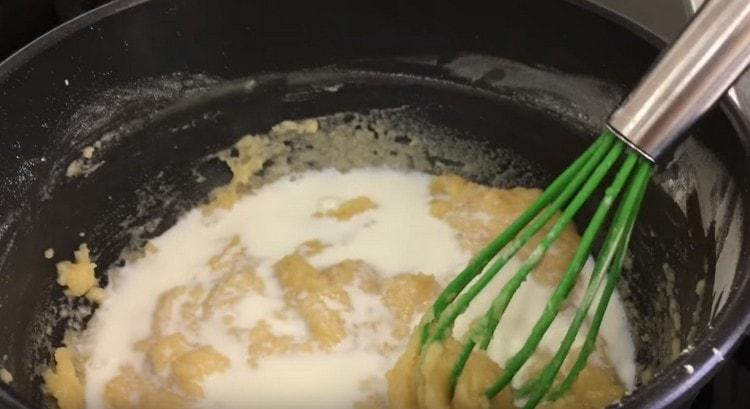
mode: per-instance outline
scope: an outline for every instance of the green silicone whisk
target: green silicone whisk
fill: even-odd
[[[611,171],[614,176],[584,231],[578,248],[562,279],[522,347],[503,365],[504,373],[484,393],[490,400],[510,384],[514,377],[534,352],[573,288],[599,234],[604,234],[603,244],[595,258],[595,265],[573,319],[557,351],[539,373],[514,392],[516,396],[526,400],[524,408],[534,408],[543,400],[555,401],[569,390],[593,351],[608,303],[619,281],[623,259],[655,163],[666,150],[679,141],[683,131],[708,110],[739,76],[750,62],[750,0],[709,0],[645,78],[608,120],[606,129],[590,147],[547,187],[539,199],[475,257],[440,294],[423,319],[421,346],[443,341],[451,333],[455,320],[513,256],[536,234],[546,227],[547,231],[542,240],[495,297],[487,312],[471,326],[451,373],[451,394],[473,350],[487,348],[504,313],[516,291],[544,257],[547,251]],[[560,383],[555,380],[585,319],[590,316],[591,323],[578,357]],[[592,316],[590,310],[598,299]]]

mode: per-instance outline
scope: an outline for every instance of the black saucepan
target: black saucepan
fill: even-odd
[[[141,239],[161,233],[173,223],[180,212],[206,199],[210,189],[227,181],[227,170],[205,157],[228,146],[245,133],[262,132],[283,119],[400,107],[428,122],[467,138],[513,151],[531,164],[514,182],[543,184],[581,151],[594,136],[610,110],[656,58],[659,49],[617,23],[570,3],[543,1],[365,1],[126,0],[114,2],[67,23],[23,49],[0,66],[0,359],[16,378],[9,388],[0,384],[0,405],[16,408],[43,407],[39,373],[67,328],[81,325],[81,319],[61,319],[59,309],[72,306],[55,283],[54,264],[41,255],[50,246],[60,255],[70,255],[80,241],[90,242],[101,272],[115,263],[137,230]],[[747,119],[732,103],[724,102],[690,131],[692,137],[661,166],[649,191],[635,235],[621,290],[632,309],[641,387],[621,402],[626,407],[679,407],[708,380],[750,325],[750,284],[746,215],[748,210]],[[82,148],[98,142],[98,167],[80,177],[66,177],[68,165],[80,157]],[[196,165],[207,181],[193,183]],[[77,300],[73,306],[85,311],[89,306]]]

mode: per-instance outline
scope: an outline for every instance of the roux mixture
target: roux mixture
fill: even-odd
[[[230,184],[217,190],[211,203],[184,214],[177,224],[145,246],[143,255],[110,272],[110,283],[101,290],[87,246],[82,244],[73,261],[58,263],[58,280],[70,297],[83,296],[101,304],[84,332],[67,337],[65,346],[55,351],[55,365],[44,373],[45,388],[62,409],[103,408],[300,408],[465,408],[488,407],[481,392],[502,373],[502,363],[520,348],[573,255],[579,239],[573,227],[566,230],[534,273],[521,287],[505,315],[487,352],[473,354],[451,402],[446,383],[460,343],[472,320],[484,312],[493,296],[528,254],[534,243],[522,250],[518,260],[512,260],[456,324],[452,339],[429,347],[419,359],[412,331],[437,294],[483,245],[490,241],[541,193],[533,188],[498,189],[475,184],[453,174],[438,176],[385,168],[311,171],[288,176],[248,192],[239,189],[264,165],[263,140],[247,136],[237,144],[240,156],[226,159],[234,175]],[[634,351],[622,302],[616,295],[608,308],[595,353],[566,398],[545,405],[560,408],[599,408],[619,398],[635,381]],[[569,324],[582,289],[580,284],[542,341],[535,355],[514,380],[515,387],[539,370],[559,344]],[[317,132],[317,122],[283,123],[285,132]],[[514,407],[510,388],[494,399],[491,407]]]

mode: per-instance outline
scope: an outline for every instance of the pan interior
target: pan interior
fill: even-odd
[[[442,63],[423,56],[408,59],[359,61],[320,69],[225,81],[205,76],[177,75],[151,79],[106,91],[78,110],[69,125],[78,129],[74,140],[59,144],[50,156],[52,174],[39,190],[40,199],[9,221],[16,233],[3,261],[2,288],[11,282],[18,291],[1,295],[0,321],[7,340],[0,348],[17,380],[12,389],[33,402],[42,402],[39,374],[67,329],[81,329],[93,310],[89,303],[65,299],[55,281],[54,264],[43,257],[44,248],[53,247],[57,255],[69,255],[83,241],[91,243],[99,273],[121,262],[124,255],[171,226],[182,212],[206,200],[211,190],[229,181],[229,171],[213,154],[229,147],[246,133],[266,133],[274,124],[288,119],[319,118],[322,126],[338,130],[342,139],[380,142],[349,144],[351,151],[332,153],[331,147],[295,147],[299,161],[263,170],[260,180],[264,182],[287,172],[334,167],[345,169],[357,166],[382,164],[403,168],[416,168],[434,173],[453,172],[482,183],[503,187],[520,186],[542,187],[593,140],[608,113],[624,94],[621,88],[605,82],[480,55],[463,55]],[[636,338],[639,382],[645,382],[706,333],[707,325],[727,294],[727,277],[714,280],[717,264],[737,260],[728,244],[738,235],[739,200],[737,190],[716,158],[699,140],[691,139],[657,175],[649,190],[634,236],[621,287]],[[716,113],[694,130],[697,136],[711,132],[734,133]],[[710,167],[720,190],[687,182]],[[80,147],[94,146],[97,153],[93,160],[81,158]],[[589,206],[578,222],[583,224],[592,210]],[[708,209],[705,205],[717,195],[719,202]],[[168,93],[178,83],[185,92]],[[402,145],[402,149],[386,149],[389,143]],[[132,98],[137,94],[162,97]]]

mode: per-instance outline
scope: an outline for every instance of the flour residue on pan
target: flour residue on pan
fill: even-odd
[[[126,86],[109,89],[99,95],[93,100],[81,102],[81,107],[62,124],[57,125],[61,128],[54,150],[69,152],[55,161],[52,172],[54,178],[46,183],[52,185],[45,190],[48,195],[54,184],[60,182],[60,176],[71,178],[88,176],[106,163],[105,155],[115,147],[122,136],[132,132],[147,123],[153,114],[163,107],[179,99],[218,83],[217,79],[200,74],[194,75],[176,73],[160,77],[142,79]]]
[[[439,127],[422,118],[419,109],[405,107],[385,110],[375,110],[364,114],[349,112],[317,118],[315,129],[303,123],[303,129],[291,127],[288,122],[282,122],[267,134],[245,139],[247,143],[240,142],[236,147],[211,156],[206,161],[218,159],[231,162],[240,155],[238,149],[251,146],[250,140],[264,145],[264,154],[268,156],[261,169],[240,190],[248,190],[273,181],[285,175],[330,167],[343,171],[362,167],[379,166],[408,170],[415,170],[436,174],[451,172],[496,187],[539,186],[544,176],[536,171],[531,163],[510,151],[497,148],[486,142],[467,140],[458,132]]]
[[[559,117],[569,124],[591,134],[598,134],[606,118],[625,94],[624,89],[611,83],[588,77],[561,72],[548,67],[532,67],[518,62],[492,56],[473,54],[464,54],[441,65],[453,75],[491,88],[523,105],[534,107]]]
[[[713,286],[711,316],[716,316],[721,310],[729,295],[737,267],[742,240],[741,229],[744,217],[740,192],[732,179],[728,177],[725,166],[709,151],[693,138],[688,138],[677,148],[671,161],[654,176],[655,181],[672,197],[685,215],[687,215],[689,198],[693,195],[697,197],[700,216],[704,233],[708,235],[712,229],[714,233],[716,265]]]

